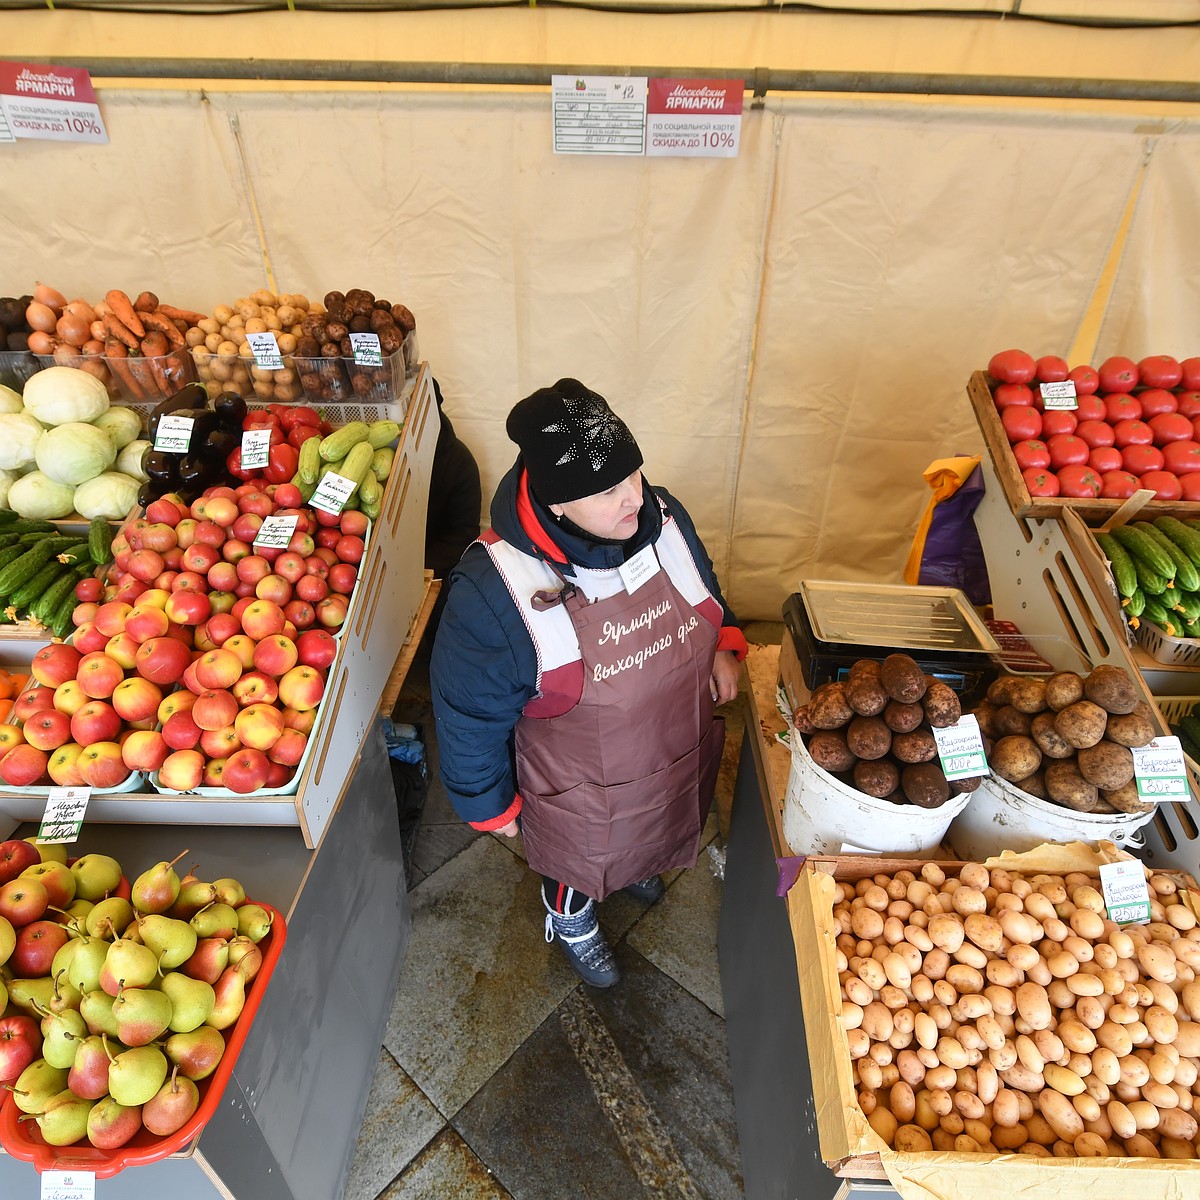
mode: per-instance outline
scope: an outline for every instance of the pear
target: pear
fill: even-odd
[[[101,1036],[89,1035],[79,1043],[68,1077],[67,1087],[82,1098],[98,1100],[108,1095],[108,1080],[109,1060]]]
[[[172,1011],[169,1027],[172,1032],[180,1033],[189,1032],[203,1024],[214,1008],[216,1001],[214,989],[205,981],[191,978],[179,972],[172,971],[165,974],[159,986],[161,990],[171,1001]]]
[[[77,898],[64,911],[69,919],[67,923],[72,930],[82,932],[86,917],[95,906],[94,902]]]
[[[53,996],[54,980],[47,976],[33,979],[10,979],[7,984],[10,1004],[26,1015],[40,1019],[42,1012],[49,1010]]]
[[[27,1066],[11,1087],[15,1105],[21,1112],[29,1114],[40,1112],[51,1098],[67,1087],[68,1070],[51,1066],[44,1058],[39,1058]]]
[[[146,1129],[159,1136],[166,1136],[177,1131],[192,1117],[200,1103],[199,1091],[192,1079],[178,1077],[178,1066],[172,1068],[171,1076],[151,1099],[143,1105],[141,1116]]]
[[[138,915],[137,922],[143,944],[158,956],[160,971],[173,970],[189,959],[196,949],[198,935],[188,922],[157,914]]]
[[[204,1024],[193,1031],[173,1034],[165,1043],[165,1050],[168,1057],[178,1068],[181,1075],[195,1081],[203,1080],[215,1070],[225,1051],[225,1040],[220,1031]]]
[[[212,883],[202,882],[193,877],[182,883],[175,903],[168,911],[168,915],[177,919],[188,920],[203,908],[217,900],[216,888]]]
[[[67,983],[84,994],[97,989],[100,985],[100,977],[111,943],[95,937],[87,937],[82,939],[77,939],[77,947],[68,964],[66,978]]]
[[[83,940],[81,937],[72,937],[63,944],[56,953],[52,961],[50,972],[51,977],[57,977],[60,972],[64,974]]]
[[[109,1036],[115,1039],[117,1035],[117,1025],[112,1011],[115,999],[98,987],[94,990],[85,992],[82,997],[80,1011],[91,1034]]]
[[[94,902],[101,900],[113,892],[120,885],[122,870],[120,863],[112,857],[96,853],[88,853],[73,861],[69,868],[76,881],[76,897]]]
[[[69,1009],[59,1013],[50,1015],[43,1020],[43,1057],[53,1067],[70,1070],[79,1044],[87,1035],[86,1023],[78,1011]]]
[[[75,1096],[69,1089],[64,1089],[49,1099],[40,1113],[22,1119],[35,1119],[42,1137],[47,1144],[53,1146],[68,1146],[86,1136],[88,1115],[95,1102]]]
[[[158,977],[158,960],[153,951],[129,938],[123,936],[109,945],[103,966],[100,972],[99,981],[101,988],[109,994],[116,997],[122,985],[133,987],[145,987]]]
[[[239,935],[229,940],[228,945],[229,949],[228,966],[239,966],[248,983],[256,976],[262,965],[263,957],[261,949],[248,937],[244,935]]]
[[[216,902],[202,909],[191,917],[188,923],[198,936],[206,938],[215,937],[230,939],[239,932],[239,920],[237,912],[227,904]]]
[[[229,877],[214,880],[212,885],[215,891],[217,901],[236,909],[246,901],[246,895],[243,885],[236,879]]]
[[[274,918],[274,914],[258,904],[251,903],[243,905],[237,909],[238,932],[249,937],[256,943],[261,941],[269,932]]]
[[[86,1136],[92,1145],[100,1149],[116,1149],[128,1142],[143,1126],[141,1111],[136,1107],[123,1106],[110,1096],[106,1095],[95,1103],[87,1117]]]
[[[245,976],[237,966],[227,968],[213,986],[216,1000],[213,1010],[205,1020],[205,1024],[219,1030],[225,1029],[233,1025],[242,1011],[246,1000]]]
[[[168,1070],[168,1061],[162,1052],[153,1044],[125,1049],[111,1058],[109,1072],[109,1091],[112,1098],[122,1105],[133,1107],[142,1105],[156,1093],[166,1078]]]
[[[53,989],[49,1008],[51,1012],[61,1012],[67,1009],[78,1010],[82,999],[82,992],[67,981],[65,969],[52,973],[53,981]]]
[[[166,913],[176,902],[180,888],[180,880],[173,866],[189,852],[187,848],[172,860],[159,862],[137,877],[132,886],[130,898],[134,908],[143,913]]]
[[[128,900],[122,897],[111,896],[96,903],[85,919],[85,929],[91,936],[104,938],[111,941],[123,934],[135,917],[134,909]]]
[[[114,1001],[112,1010],[117,1027],[117,1038],[127,1046],[134,1047],[146,1046],[167,1030],[172,1014],[172,1003],[169,997],[160,991],[147,988],[128,988],[122,987]]]
[[[200,979],[214,985],[228,965],[229,949],[228,942],[220,938],[203,938],[198,940],[196,951],[178,968],[191,978]]]

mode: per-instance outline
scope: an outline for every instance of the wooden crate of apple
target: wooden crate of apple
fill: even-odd
[[[52,643],[36,655],[31,666],[33,682],[14,702],[10,724],[0,727],[0,782],[15,787],[53,784],[108,789],[126,786],[133,772],[155,773],[163,789],[177,792],[212,786],[244,794],[289,784],[304,753],[338,646],[333,635],[345,619],[365,545],[367,519],[357,511],[335,517],[296,505],[298,490],[293,485],[210,489],[189,507],[164,496],[147,508],[145,516],[126,523],[113,542],[114,561],[105,579],[81,582],[72,643]],[[254,535],[268,515],[296,516],[296,529],[286,549],[253,546]]]
[[[244,1011],[256,977],[263,988],[279,947],[264,973],[263,939],[271,935],[276,911],[247,900],[244,886],[232,877],[206,882],[190,873],[181,878],[170,861],[156,863],[129,882],[119,861],[104,854],[86,854],[69,863],[63,847],[13,839],[0,844],[0,1052],[0,1083],[10,1090],[12,1109],[0,1125],[0,1141],[10,1153],[21,1153],[12,1140],[28,1137],[20,1123],[36,1122],[42,1142],[55,1147],[86,1141],[112,1151],[134,1140],[140,1148],[180,1131],[196,1120],[214,1074],[226,1055],[227,1038]],[[272,936],[282,939],[282,921]]]

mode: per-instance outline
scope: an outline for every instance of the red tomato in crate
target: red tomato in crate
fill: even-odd
[[[1138,444],[1149,445],[1154,443],[1154,430],[1146,423],[1136,419],[1125,419],[1117,422],[1114,426],[1114,444],[1121,448]]]
[[[1053,436],[1075,433],[1078,423],[1078,418],[1073,410],[1065,410],[1051,409],[1043,413],[1042,434],[1047,439]]]
[[[1150,419],[1148,423],[1153,432],[1155,444],[1161,447],[1171,442],[1192,440],[1194,433],[1193,422],[1179,413],[1163,413]]]
[[[1156,499],[1168,501],[1178,500],[1182,498],[1182,488],[1178,477],[1169,471],[1161,470],[1148,472],[1140,477],[1140,487],[1155,490]]]
[[[1180,482],[1182,494],[1181,498],[1185,501],[1193,502],[1200,501],[1200,471],[1180,476]]]
[[[1098,371],[1089,365],[1081,365],[1074,368],[1069,372],[1068,376],[1075,384],[1077,396],[1092,395],[1098,391],[1100,383]]]
[[[251,409],[244,418],[242,426],[243,430],[265,427],[281,430],[279,417],[267,409]]]
[[[1035,376],[1036,364],[1034,358],[1027,353],[1018,349],[1011,349],[996,353],[990,359],[987,370],[988,375],[1001,382],[1022,384],[1030,382]]]
[[[1200,357],[1191,357],[1181,361],[1181,384],[1184,389],[1189,391],[1200,390]]]
[[[1163,469],[1165,462],[1163,452],[1154,446],[1146,444],[1134,444],[1123,448],[1122,453],[1122,468],[1138,477],[1148,472]]]
[[[1176,396],[1179,413],[1190,418],[1200,417],[1200,390],[1180,391]]]
[[[1144,358],[1136,364],[1141,384],[1152,389],[1170,389],[1178,386],[1182,378],[1182,368],[1180,363],[1170,355],[1157,355]]]
[[[1060,434],[1047,439],[1047,445],[1051,458],[1051,465],[1057,471],[1069,465],[1082,465],[1087,463],[1091,448],[1081,439],[1071,434]]]
[[[1045,355],[1035,361],[1035,378],[1040,382],[1060,382],[1068,379],[1069,367],[1066,361],[1059,356]]]
[[[993,391],[993,398],[997,409],[1002,411],[1010,406],[1033,407],[1035,402],[1035,391],[1024,384],[999,383]]]
[[[1103,399],[1096,394],[1077,394],[1077,407],[1074,413],[1080,423],[1091,420],[1099,420],[1103,421],[1107,419],[1107,411]]]
[[[1043,428],[1043,415],[1031,407],[1013,406],[1004,409],[1001,414],[1001,420],[1010,444],[1021,441],[1040,438]]]
[[[1113,447],[1100,446],[1092,449],[1088,459],[1087,465],[1100,474],[1122,470],[1123,466],[1122,452]]]
[[[1020,441],[1012,445],[1012,450],[1019,467],[1023,470],[1030,469],[1043,469],[1050,466],[1050,456],[1048,448],[1044,441],[1033,439]]]
[[[1104,473],[1101,477],[1102,487],[1101,498],[1128,499],[1140,488],[1140,481],[1137,476],[1122,470],[1112,470]]]
[[[1163,446],[1164,469],[1182,476],[1200,471],[1200,443],[1190,440],[1179,440]]]
[[[1137,365],[1134,361],[1124,356],[1112,356],[1103,362],[1099,368],[1100,389],[1105,392],[1130,392],[1139,383],[1139,375]]]
[[[1122,420],[1139,419],[1143,416],[1141,406],[1137,398],[1123,393],[1108,393],[1103,396],[1106,412],[1106,420],[1115,425]]]
[[[1161,388],[1149,388],[1139,393],[1137,398],[1142,407],[1142,419],[1148,420],[1155,416],[1176,412],[1178,408],[1178,399],[1174,393]]]
[[[1095,498],[1099,496],[1102,488],[1100,477],[1087,465],[1068,465],[1057,472],[1061,495],[1076,498]]]
[[[1105,421],[1098,420],[1080,421],[1075,430],[1075,435],[1085,441],[1092,448],[1113,446],[1115,441],[1114,428]]]
[[[1059,495],[1060,486],[1058,478],[1052,471],[1029,468],[1022,472],[1022,477],[1031,496],[1036,497],[1054,497]]]

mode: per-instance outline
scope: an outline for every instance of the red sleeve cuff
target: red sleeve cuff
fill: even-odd
[[[748,653],[748,645],[742,631],[735,626],[725,626],[720,629],[718,637],[717,651],[732,651],[739,663],[745,659]]]
[[[524,804],[519,794],[514,796],[513,802],[505,812],[489,820],[481,822],[469,822],[470,827],[483,832],[488,832],[502,828],[518,817]]]

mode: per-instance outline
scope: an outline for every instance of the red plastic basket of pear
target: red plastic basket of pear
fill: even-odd
[[[37,1171],[76,1169],[104,1177],[187,1150],[217,1108],[286,938],[285,920],[273,906],[248,899],[237,879],[202,880],[193,868],[181,878],[175,868],[189,853],[153,865],[129,882],[116,858],[94,853],[59,862],[54,849],[29,840],[0,842],[0,962],[9,999],[0,1023],[0,1144],[10,1156],[33,1164]]]

